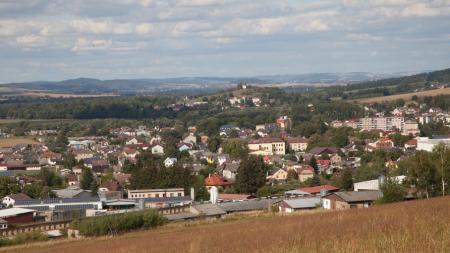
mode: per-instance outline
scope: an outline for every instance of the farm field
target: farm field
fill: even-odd
[[[23,137],[17,137],[13,138],[0,138],[0,147],[10,147],[19,144],[36,144],[40,143],[36,141],[31,138]]]
[[[374,97],[358,99],[354,100],[355,101],[364,104],[368,104],[377,102],[379,103],[387,101],[387,102],[394,101],[398,99],[402,99],[406,101],[410,101],[412,96],[417,95],[415,96],[421,97],[428,96],[449,95],[450,93],[450,87],[447,88],[430,90],[418,92],[409,93],[401,94],[386,96]]]
[[[310,213],[302,215],[278,216],[267,216],[223,222],[219,221],[208,224],[193,225],[189,227],[189,223],[182,223],[178,226],[171,225],[155,230],[130,233],[117,237],[106,237],[90,239],[52,241],[10,248],[4,248],[1,252],[54,253],[58,252],[71,253],[87,252],[106,253],[126,252],[131,253],[158,252],[337,252],[447,252],[450,247],[450,197],[430,199],[376,206],[366,209],[354,209],[345,211]]]

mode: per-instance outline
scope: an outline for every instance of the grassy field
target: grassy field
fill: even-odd
[[[19,144],[36,144],[40,143],[36,141],[31,138],[23,137],[17,137],[13,138],[0,138],[0,147],[10,147]]]
[[[114,253],[125,252],[130,253],[161,252],[296,252],[447,252],[450,248],[450,197],[377,206],[367,209],[285,216],[264,216],[259,218],[241,219],[225,222],[221,221],[205,224],[186,226],[190,223],[177,226],[170,225],[164,228],[151,231],[144,231],[126,234],[118,237],[105,237],[92,239],[66,240],[29,245],[3,249],[3,252],[52,253],[77,253],[81,252]]]
[[[359,99],[353,100],[360,103],[367,104],[378,102],[378,103],[386,101],[391,102],[389,101],[394,101],[398,99],[403,99],[406,101],[410,101],[413,95],[414,96],[415,95],[419,97],[430,96],[446,95],[450,95],[450,87],[447,88],[430,90],[418,92],[409,93],[394,95],[389,96],[385,96],[366,98]]]

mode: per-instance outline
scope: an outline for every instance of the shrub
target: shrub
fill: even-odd
[[[72,224],[74,228],[79,230],[80,235],[88,236],[115,235],[119,233],[136,229],[147,229],[156,227],[162,225],[166,222],[166,219],[154,210],[147,210],[145,211],[141,211],[110,215],[103,216],[82,220]]]

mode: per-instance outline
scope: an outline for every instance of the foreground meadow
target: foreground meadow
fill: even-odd
[[[146,252],[325,252],[450,252],[450,197],[375,206],[369,209],[332,212],[322,212],[302,215],[280,216],[264,216],[259,218],[239,219],[228,221],[221,221],[203,224],[193,223],[171,224],[164,228],[150,231],[144,231],[126,234],[118,237],[108,237],[70,241],[65,240],[3,249],[4,252],[51,253],[69,253],[92,252],[100,253],[131,252],[141,253]]]

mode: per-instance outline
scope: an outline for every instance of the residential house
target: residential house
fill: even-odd
[[[166,168],[167,168],[174,166],[177,162],[177,158],[172,158],[168,157],[164,160],[164,164]]]
[[[302,137],[289,137],[288,136],[287,141],[289,148],[290,151],[298,152],[302,152],[306,150],[308,145],[308,140]]]
[[[23,193],[18,193],[14,194],[7,195],[3,198],[2,203],[3,205],[7,207],[12,206],[15,204],[16,200],[31,200],[32,198],[27,195]]]
[[[275,172],[273,174],[268,176],[267,179],[271,179],[279,181],[282,180],[286,180],[287,178],[288,173],[287,172],[285,169],[279,168],[281,169],[275,169]]]
[[[309,165],[302,165],[302,167],[298,169],[297,170],[298,178],[300,182],[304,182],[308,180],[313,178],[314,176],[314,168],[313,168]]]
[[[326,209],[334,209],[339,210],[343,209],[360,208],[364,208],[368,207],[372,205],[374,201],[378,200],[381,196],[381,192],[377,191],[349,191],[345,192],[334,192],[327,196],[323,197],[323,207]]]
[[[333,147],[315,147],[309,151],[310,154],[316,156],[320,156],[324,154],[330,155],[337,154],[339,152],[337,148]]]
[[[183,141],[181,142],[185,143],[189,143],[193,145],[195,145],[197,142],[197,137],[193,134],[192,133],[188,135],[183,139]]]
[[[92,151],[84,149],[80,149],[82,150],[77,150],[73,151],[73,153],[75,157],[76,160],[78,161],[86,159],[91,158],[95,155],[94,154]]]
[[[325,195],[329,193],[340,191],[338,190],[340,189],[331,185],[321,185],[319,186],[307,187],[301,188],[298,190],[305,192],[306,192],[314,196],[318,196]]]
[[[304,210],[314,209],[319,207],[320,205],[321,207],[321,198],[313,197],[309,198],[304,198],[290,199],[286,199],[282,201],[278,204],[280,212],[285,213],[292,213]]]
[[[205,178],[204,183],[205,181],[205,186],[208,190],[208,191],[214,186],[220,189],[225,189],[234,184],[234,181],[229,180],[217,174],[210,174],[209,176]]]
[[[157,155],[164,155],[164,147],[162,145],[158,144],[157,144],[151,148],[151,150],[152,154]]]

